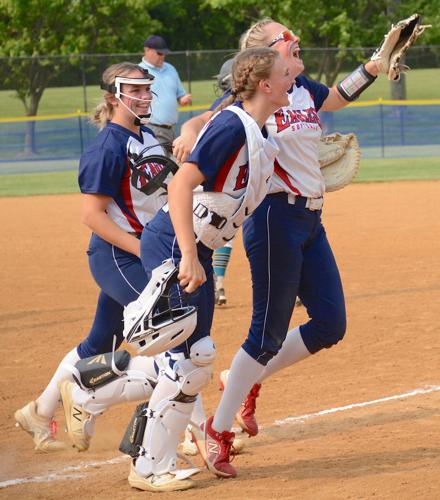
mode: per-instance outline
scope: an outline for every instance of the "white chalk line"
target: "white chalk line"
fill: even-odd
[[[390,396],[365,402],[357,403],[335,408],[320,411],[315,413],[311,413],[300,416],[292,417],[288,417],[282,420],[277,420],[273,423],[279,426],[299,421],[303,421],[312,418],[348,410],[355,408],[359,408],[382,403],[394,400],[407,398],[423,394],[427,394],[440,391],[440,386],[428,386],[428,387],[416,389],[407,393]]]
[[[282,420],[276,420],[273,425],[280,426],[304,421],[313,418],[363,407],[375,405],[395,400],[408,398],[416,396],[440,391],[440,385],[435,385],[413,390],[409,392],[381,398],[369,401],[351,404],[339,407],[324,410],[299,416],[288,417]],[[11,486],[29,483],[38,483],[56,481],[74,478],[84,477],[84,474],[78,471],[99,466],[116,464],[129,460],[128,456],[120,456],[106,461],[100,461],[90,462],[74,466],[65,467],[56,472],[41,476],[37,476],[26,478],[11,479],[6,481],[0,482],[0,489]],[[264,427],[260,426],[261,430]],[[266,428],[272,426],[265,426]]]
[[[75,472],[89,468],[93,468],[98,466],[115,464],[127,461],[129,457],[124,455],[105,461],[97,461],[85,463],[75,466],[68,466],[61,469],[57,472],[52,473],[42,476],[37,476],[26,478],[11,479],[0,483],[0,488],[5,488],[11,486],[29,483],[38,483],[62,480],[73,478],[79,478],[84,477],[85,473]]]

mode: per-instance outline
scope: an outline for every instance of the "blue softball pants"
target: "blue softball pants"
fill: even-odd
[[[151,277],[152,270],[163,263],[163,261],[171,258],[176,265],[181,261],[181,254],[169,214],[161,209],[143,230],[141,241],[141,259],[147,276]],[[193,293],[187,295],[189,305],[197,306],[197,324],[195,330],[185,342],[170,351],[182,353],[189,357],[190,346],[202,338],[210,335],[214,311],[215,297],[212,258],[213,251],[199,242],[197,246],[199,260],[206,273],[207,281]]]
[[[91,272],[96,282],[101,289],[98,299],[93,325],[86,339],[79,344],[77,351],[81,359],[91,356],[112,351],[114,334],[117,336],[116,347],[117,349],[123,341],[123,312],[124,306],[138,298],[148,282],[147,276],[142,266],[141,260],[134,255],[118,248],[92,233],[87,253]]]
[[[344,294],[338,269],[321,220],[321,211],[311,211],[305,207],[305,198],[298,197],[295,204],[290,204],[286,193],[269,194],[243,226],[243,236],[246,253],[250,263],[253,287],[253,314],[248,336],[242,347],[253,358],[264,365],[279,351],[287,334],[296,299],[299,296],[310,318],[308,322],[300,326],[300,332],[307,349],[313,354],[324,348],[329,348],[343,338],[346,328],[346,318]]]

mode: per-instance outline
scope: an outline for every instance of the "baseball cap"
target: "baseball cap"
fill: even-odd
[[[231,86],[232,75],[232,71],[233,57],[224,62],[220,69],[220,72],[216,75],[214,75],[214,78],[217,78],[217,83],[220,89],[224,91],[229,90]]]
[[[146,39],[144,43],[144,47],[147,47],[155,50],[160,53],[165,55],[169,53],[169,50],[165,41],[164,38],[158,35],[151,35],[150,37]]]

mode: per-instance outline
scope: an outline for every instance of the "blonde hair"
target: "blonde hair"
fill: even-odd
[[[280,57],[278,52],[273,49],[266,47],[257,47],[244,50],[237,54],[234,58],[232,68],[232,77],[231,96],[223,100],[220,104],[214,111],[220,111],[237,100],[242,101],[250,99],[255,93],[261,80],[269,78],[276,59]]]
[[[267,25],[276,22],[271,18],[267,17],[260,20],[255,23],[241,36],[239,44],[240,44],[240,49],[242,50],[254,47],[262,47],[267,46],[268,42],[266,39],[266,33],[264,29]]]
[[[99,129],[103,129],[113,117],[114,113],[114,108],[109,98],[115,95],[107,91],[104,94],[103,99],[96,107],[91,118],[91,122],[96,125]],[[139,65],[128,62],[120,62],[122,63],[113,64],[105,70],[102,76],[102,83],[109,85],[114,85],[116,76],[127,76],[134,71],[140,71]]]

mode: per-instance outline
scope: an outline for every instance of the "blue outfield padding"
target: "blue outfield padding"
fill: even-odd
[[[362,156],[368,158],[382,158],[428,156],[440,156],[440,104],[395,105],[375,104],[377,105],[351,106],[337,112],[319,112],[324,133],[328,134],[337,131],[342,133],[353,132],[357,135],[362,149]],[[99,131],[89,122],[88,117],[79,114],[63,118],[51,117],[47,119],[39,117],[34,121],[24,121],[20,119],[0,121],[0,174],[65,170],[77,167],[79,157]],[[182,123],[202,111],[181,111],[176,129],[178,134]]]
[[[380,157],[385,158],[423,156],[440,156],[440,105],[380,105],[364,107],[349,107],[337,112],[319,112],[325,134],[336,132],[346,133],[353,132],[357,135],[362,151],[362,156],[371,158]]]

